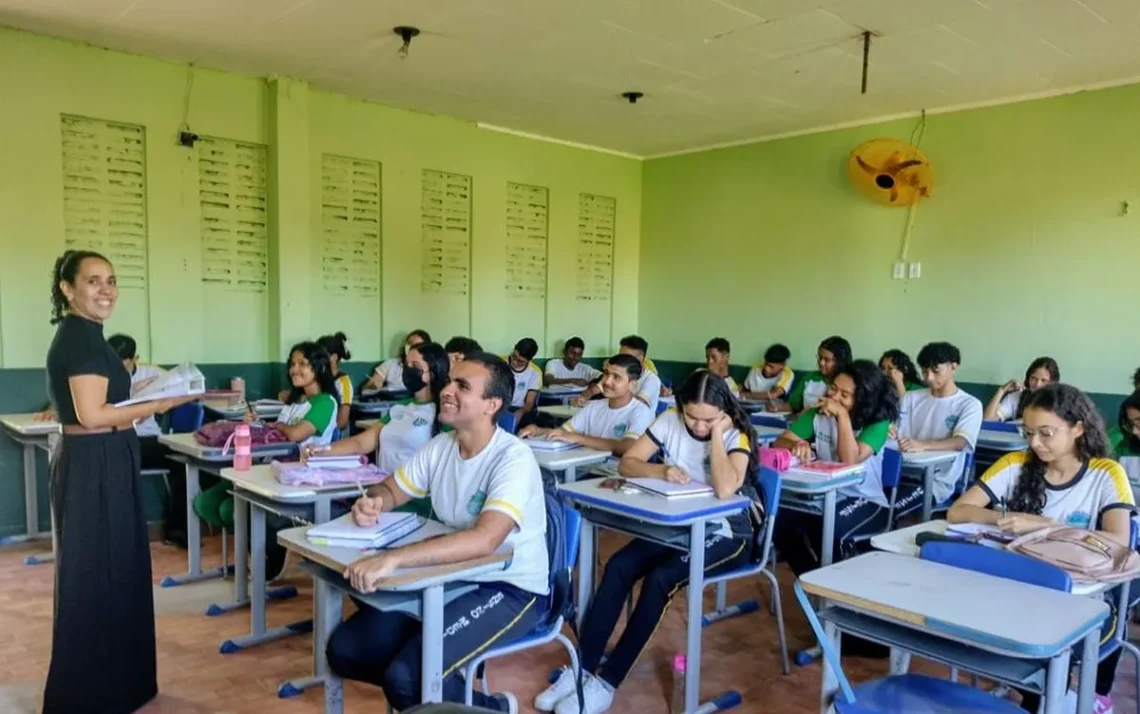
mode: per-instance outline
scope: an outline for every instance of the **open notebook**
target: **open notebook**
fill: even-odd
[[[305,535],[310,542],[317,545],[366,549],[384,548],[413,533],[423,526],[425,519],[413,513],[399,513],[387,512],[381,514],[377,524],[370,527],[357,526],[353,521],[351,513],[326,523],[309,528]]]
[[[691,481],[686,484],[673,483],[660,478],[645,477],[641,478],[626,478],[627,483],[645,492],[669,498],[691,497],[712,495],[714,493],[712,488],[706,484],[698,481]]]
[[[577,445],[570,443],[551,440],[540,437],[525,439],[524,442],[534,450],[552,452],[563,451],[577,448]]]
[[[148,383],[144,382],[132,387],[132,397],[125,401],[117,403],[114,406],[119,407],[163,399],[205,394],[205,378],[202,372],[191,363],[185,363],[174,368],[153,379]]]

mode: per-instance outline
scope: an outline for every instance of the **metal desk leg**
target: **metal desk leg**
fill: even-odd
[[[327,644],[336,627],[340,624],[342,617],[342,594],[321,578],[314,577],[314,609],[318,626],[314,633],[314,656],[320,659],[323,666],[327,668]],[[341,714],[343,710],[343,682],[331,669],[323,679],[324,686],[325,714]]]
[[[1050,659],[1047,667],[1046,682],[1044,696],[1044,714],[1063,714],[1068,685],[1071,651],[1066,650]],[[1096,665],[1095,641],[1092,657],[1094,670]],[[1095,639],[1098,633],[1093,631],[1092,635]],[[1091,712],[1091,708],[1087,711]]]
[[[1092,714],[1095,696],[1096,676],[1096,671],[1098,667],[1099,641],[1099,629],[1092,629],[1083,639],[1081,653],[1081,662],[1079,670],[1079,679],[1077,709],[1077,714]],[[1119,619],[1123,622],[1125,616],[1121,615]],[[1121,614],[1127,610],[1119,610]]]
[[[703,604],[703,591],[705,524],[702,520],[693,524],[690,531],[689,566],[689,579],[687,595],[688,610],[687,615],[685,695],[685,712],[696,712],[700,704],[701,636],[702,632],[701,623]]]
[[[224,572],[222,567],[205,571],[201,570],[201,524],[193,506],[194,499],[199,493],[199,466],[186,459],[186,494],[188,570],[187,574],[165,577],[161,582],[161,587],[170,587],[223,577]]]
[[[891,647],[890,650],[890,674],[895,675],[906,674],[909,670],[909,666],[912,654],[904,650]]]
[[[22,447],[26,518],[26,534],[23,539],[11,539],[12,543],[21,540],[30,541],[39,539],[41,535],[39,530],[37,481],[35,453],[36,447],[29,443],[23,443]],[[38,565],[51,563],[55,561],[56,546],[54,524],[53,520],[52,535],[52,553],[42,555],[29,555],[24,560],[25,565]]]
[[[926,465],[923,469],[923,495],[922,522],[927,522],[931,519],[933,506],[933,498],[932,489],[935,479],[935,475],[938,468],[934,465]]]
[[[827,657],[823,657],[822,662],[822,671],[820,701],[820,712],[830,711],[830,705],[839,688],[838,680]],[[831,642],[837,660],[841,659],[841,636],[834,623],[823,619],[822,624],[825,635]]]
[[[835,489],[830,489],[824,494],[823,509],[823,518],[821,538],[821,567],[825,567],[833,563],[833,549],[836,511],[837,493]]]
[[[421,699],[423,703],[442,703],[443,649],[443,616],[444,602],[442,585],[434,585],[425,589],[422,594],[422,626],[421,679]]]
[[[577,612],[578,620],[578,628],[582,627],[592,595],[592,583],[595,565],[595,557],[594,548],[596,536],[596,527],[588,520],[583,517],[580,532],[580,538],[578,564]]]
[[[576,467],[569,467],[563,470],[563,484],[573,484],[576,480]]]
[[[278,688],[278,698],[287,698],[298,695],[310,688],[326,683],[328,675],[327,662],[322,645],[340,623],[339,618],[330,624],[322,621],[323,615],[319,601],[314,599],[313,637],[313,675],[285,681]],[[314,524],[325,523],[331,519],[331,500],[326,497],[318,499],[314,504]]]

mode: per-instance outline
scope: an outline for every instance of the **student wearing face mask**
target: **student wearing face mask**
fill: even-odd
[[[402,391],[406,388],[402,381],[402,375],[406,362],[408,351],[417,345],[432,342],[430,334],[426,331],[421,329],[417,329],[410,332],[406,337],[400,356],[383,362],[375,368],[374,372],[365,385],[364,389],[373,390],[384,388],[398,391]]]

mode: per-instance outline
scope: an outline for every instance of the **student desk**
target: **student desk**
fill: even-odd
[[[562,474],[562,481],[567,484],[575,482],[578,470],[602,464],[614,456],[609,451],[600,451],[584,447],[578,447],[561,451],[531,450],[538,464],[542,469]]]
[[[1017,432],[992,430],[983,428],[979,433],[976,446],[979,450],[984,449],[1003,453],[1022,451],[1028,448],[1027,441]]]
[[[48,422],[36,421],[34,414],[0,415],[0,421],[9,437],[21,446],[23,459],[23,479],[24,483],[26,530],[24,534],[0,539],[0,544],[20,543],[48,537],[54,538],[54,534],[44,534],[39,531],[38,510],[38,496],[35,452],[38,448],[49,453],[49,437],[60,432],[60,425],[53,421]],[[25,558],[25,564],[34,565],[53,562],[54,558],[54,542],[52,554],[40,556],[32,555]]]
[[[164,588],[221,577],[225,574],[221,568],[203,572],[201,568],[201,523],[193,507],[193,501],[200,491],[199,476],[201,471],[218,475],[223,467],[232,464],[233,454],[223,454],[221,447],[210,447],[199,444],[191,433],[159,435],[158,442],[173,452],[172,458],[186,465],[186,493],[188,572],[180,575],[163,577],[161,584]],[[296,445],[291,443],[253,446],[252,454],[255,459],[277,458],[292,455],[296,450]]]
[[[624,533],[689,553],[689,576],[687,588],[687,667],[685,677],[685,711],[690,714],[700,711],[714,711],[716,707],[702,709],[699,701],[700,691],[702,612],[705,562],[704,545],[707,523],[741,512],[749,506],[749,499],[740,495],[722,500],[709,496],[670,499],[644,492],[630,493],[599,488],[600,480],[591,480],[559,486],[559,492],[581,510],[584,521],[581,531],[578,564],[578,597],[580,620],[585,615],[592,590],[593,569],[596,528],[602,527]]]
[[[380,418],[387,414],[397,402],[393,401],[355,401],[351,407],[352,411],[370,418]]]
[[[581,408],[565,404],[551,406],[541,406],[537,408],[538,412],[552,417],[564,421],[571,419]]]
[[[217,400],[211,401],[203,401],[204,408],[226,420],[241,421],[249,412],[249,407],[244,403],[232,405]],[[251,405],[258,418],[270,420],[276,419],[284,407],[283,403],[276,401],[269,402],[255,402]]]
[[[901,453],[903,470],[920,470],[922,474],[923,492],[922,521],[929,521],[931,517],[933,508],[933,496],[931,488],[937,474],[941,471],[951,467],[961,452],[957,451],[923,451]]]
[[[753,428],[756,434],[759,445],[769,445],[782,435],[786,429],[770,426],[754,425]]]
[[[821,510],[822,522],[820,562],[824,566],[833,563],[833,546],[837,497],[838,491],[843,488],[861,483],[864,477],[863,470],[841,475],[832,475],[805,473],[790,470],[781,474],[781,483],[783,494],[801,497],[787,502],[796,505],[804,505],[804,499],[817,499],[822,496],[823,501]],[[781,504],[786,503],[782,497]]]
[[[1071,649],[1080,642],[1082,654],[1078,714],[1091,713],[1100,627],[1110,610],[1102,601],[892,553],[872,552],[804,574],[799,580],[805,592],[827,602],[819,614],[826,632],[839,652],[839,631],[849,631],[904,650],[944,651],[949,658],[968,658],[971,671],[1008,683],[1018,665],[1030,664],[1033,669],[1046,662],[1045,714],[1060,714],[1067,689]],[[821,713],[837,689],[836,679],[825,657],[821,693]]]
[[[354,591],[343,575],[344,569],[369,553],[351,549],[320,546],[308,542],[305,535],[308,527],[297,527],[278,532],[278,542],[304,559],[302,566],[314,577],[314,613],[313,646],[314,668],[324,685],[325,714],[340,714],[343,710],[343,687],[341,679],[327,668],[326,648],[329,638],[342,619],[342,597],[349,594],[362,606],[385,611],[399,611],[422,620],[423,634],[421,697],[423,702],[440,702],[442,698],[442,674],[443,608],[446,603],[471,590],[472,586],[463,584],[464,580],[476,575],[505,569],[512,555],[510,551],[501,551],[485,558],[451,565],[398,570],[381,584],[378,592],[366,595]],[[399,542],[405,544],[448,533],[450,529],[434,521],[428,521],[423,528]]]
[[[573,385],[559,385],[540,389],[538,397],[539,403],[567,405],[572,398],[581,394],[585,391],[585,387],[581,387]]]

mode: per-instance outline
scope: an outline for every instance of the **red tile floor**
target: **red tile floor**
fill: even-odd
[[[278,714],[321,713],[321,692],[313,690],[293,699],[278,700],[275,688],[285,679],[303,675],[310,669],[311,647],[309,636],[298,636],[228,656],[217,652],[221,640],[249,631],[246,610],[208,619],[201,613],[206,603],[224,599],[230,583],[214,582],[156,591],[159,678],[162,696],[145,710],[148,714],[259,714],[269,709]],[[705,630],[702,687],[705,699],[729,688],[740,691],[745,701],[735,712],[818,713],[819,665],[796,669],[788,677],[781,674],[774,620],[762,612],[716,624]],[[37,712],[50,652],[53,566],[23,566],[23,556],[44,550],[38,545],[0,550],[0,713],[13,714]],[[667,713],[671,684],[669,662],[673,654],[684,650],[684,593],[678,596],[649,647],[618,694],[612,712]],[[565,663],[561,648],[555,644],[493,662],[490,672],[493,689],[514,691],[526,712],[552,667]],[[311,613],[310,584],[302,572],[291,569],[288,579],[301,593],[292,601],[272,603],[268,609],[270,626],[305,618]],[[790,591],[791,573],[780,572],[791,652],[811,644],[811,633]],[[353,683],[346,685],[346,713],[385,712],[381,693],[373,688]],[[155,579],[185,570],[185,552],[157,542],[152,548]],[[1131,662],[1125,657],[1118,679],[1115,706],[1117,714],[1134,711],[1135,688],[1128,672]],[[856,680],[885,672],[885,660],[845,659],[845,670]],[[730,601],[758,597],[766,604],[767,588],[757,579],[729,584]],[[212,538],[203,545],[208,565],[220,563],[220,539]],[[622,543],[616,536],[604,534],[603,549],[612,549]],[[944,676],[945,668],[919,664],[915,669]],[[711,589],[706,592],[706,610],[711,606]]]

